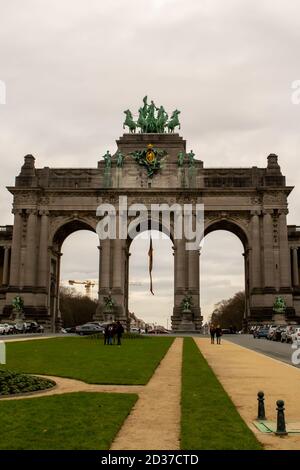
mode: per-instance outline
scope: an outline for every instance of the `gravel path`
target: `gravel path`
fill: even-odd
[[[180,449],[181,385],[181,375],[183,338],[176,338],[164,358],[147,385],[140,391],[139,398],[127,419],[113,442],[111,450],[175,450]]]

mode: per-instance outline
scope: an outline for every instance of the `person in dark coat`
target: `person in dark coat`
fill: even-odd
[[[214,342],[216,331],[216,327],[215,329],[214,325],[210,325],[210,330],[211,344],[214,344]]]
[[[111,325],[107,324],[105,327],[104,332],[104,345],[108,345],[109,343],[109,326]]]
[[[220,325],[218,325],[215,331],[217,340],[217,344],[221,344],[222,329],[221,329]]]
[[[121,321],[117,321],[116,326],[117,342],[117,343],[120,347],[121,344],[121,340],[123,332],[124,334],[124,329],[121,323],[119,322]]]

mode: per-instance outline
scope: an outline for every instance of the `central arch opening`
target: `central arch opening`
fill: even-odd
[[[129,298],[128,309],[130,313],[143,320],[151,327],[156,327],[160,325],[169,329],[171,328],[171,317],[173,309],[174,295],[174,261],[172,248],[173,244],[169,236],[157,230],[148,230],[137,235],[130,243],[129,251],[130,255],[129,264],[129,280],[128,284],[129,294]],[[153,265],[152,272],[153,288],[154,296],[150,291],[149,257],[150,237],[151,233],[153,252]]]

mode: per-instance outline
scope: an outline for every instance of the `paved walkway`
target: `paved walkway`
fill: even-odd
[[[147,385],[142,390],[139,395],[139,399],[113,442],[111,450],[175,450],[180,449],[181,387],[181,375],[183,338],[176,338],[162,361]]]
[[[291,435],[284,437],[260,433],[252,423],[257,414],[257,392],[261,389],[265,394],[266,416],[271,421],[276,421],[276,400],[281,399],[285,400],[286,410],[286,421],[292,423],[299,423],[298,428],[300,427],[300,370],[292,366],[227,341],[222,341],[221,345],[210,345],[210,339],[195,338],[195,341],[204,356],[235,405],[240,414],[260,442],[268,449],[274,449],[291,450],[300,449],[300,435]]]

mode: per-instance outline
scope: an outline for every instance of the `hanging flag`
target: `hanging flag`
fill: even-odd
[[[150,291],[154,296],[152,281],[152,277],[153,259],[153,252],[152,237],[150,232],[150,242],[148,254],[149,260],[149,266],[150,284]]]

